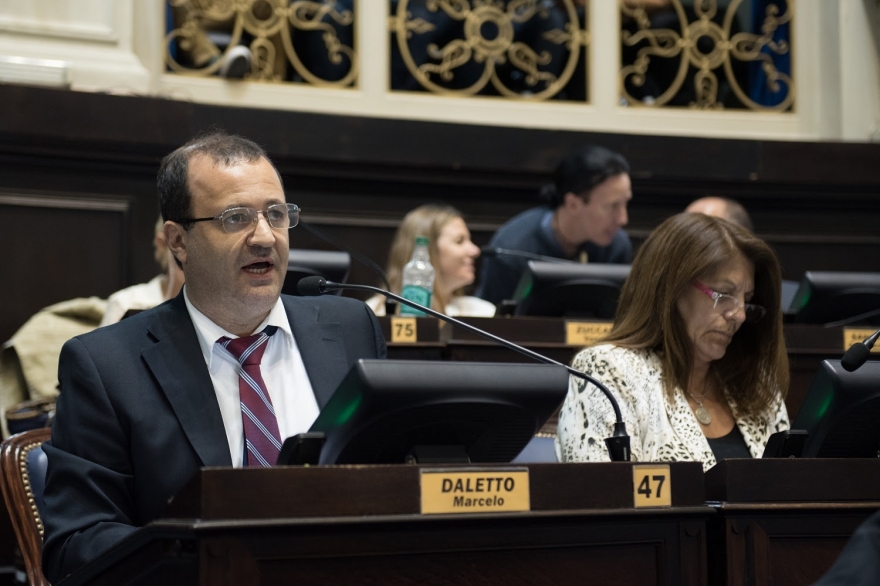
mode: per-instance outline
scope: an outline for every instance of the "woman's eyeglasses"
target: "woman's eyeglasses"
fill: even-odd
[[[761,319],[766,313],[766,309],[759,305],[742,302],[739,298],[729,295],[720,293],[699,282],[695,282],[694,286],[708,296],[714,301],[714,308],[720,310],[723,315],[727,316],[741,309],[745,312],[745,321],[750,322],[755,322]]]

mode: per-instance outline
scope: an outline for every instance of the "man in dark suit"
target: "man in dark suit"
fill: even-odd
[[[307,430],[356,359],[385,357],[385,342],[374,314],[361,302],[340,297],[296,298],[280,295],[288,258],[288,229],[297,223],[299,209],[286,202],[279,174],[258,145],[239,137],[218,133],[192,140],[163,159],[158,186],[167,244],[186,275],[184,292],[158,307],[69,341],[62,350],[59,371],[61,389],[51,443],[44,445],[49,461],[45,493],[43,567],[48,580],[56,582],[161,514],[169,499],[202,467],[272,465],[277,459],[277,448],[284,438]],[[245,398],[250,391],[267,408],[262,412]],[[249,355],[260,356],[254,367]]]

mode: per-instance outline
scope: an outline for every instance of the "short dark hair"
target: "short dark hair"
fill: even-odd
[[[163,220],[181,223],[186,230],[191,229],[192,223],[185,223],[180,220],[190,217],[192,196],[188,183],[188,165],[191,158],[196,155],[205,155],[225,166],[243,162],[253,163],[264,157],[271,165],[272,163],[262,148],[254,142],[240,136],[229,134],[223,131],[213,131],[196,137],[163,158],[157,177],[157,183],[160,211]]]
[[[629,174],[630,166],[624,157],[620,154],[600,146],[587,144],[577,148],[568,153],[558,164],[554,173],[554,182],[543,187],[541,195],[549,204],[554,209],[562,205],[566,194],[570,192],[581,196],[588,202],[590,191],[609,178],[624,173]]]

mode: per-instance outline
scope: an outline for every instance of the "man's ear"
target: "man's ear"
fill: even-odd
[[[573,192],[570,191],[565,194],[563,198],[562,207],[565,207],[567,209],[572,210],[583,205],[584,203],[583,199],[579,196]]]
[[[185,265],[187,261],[187,233],[179,223],[166,221],[163,227],[163,231],[167,245],[175,259],[181,264]]]

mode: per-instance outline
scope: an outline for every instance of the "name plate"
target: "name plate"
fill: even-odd
[[[647,465],[643,466],[635,465],[633,469],[634,504],[635,508],[650,507],[671,507],[671,477],[669,465]]]
[[[566,329],[566,344],[576,346],[586,346],[594,343],[606,335],[612,328],[613,323],[603,322],[566,321],[565,325]]]
[[[873,334],[876,330],[861,328],[843,328],[843,348],[844,352],[855,343],[863,342],[867,338]],[[880,353],[880,344],[876,344],[871,350],[870,353]]]
[[[417,323],[415,317],[392,317],[390,321],[391,335],[391,343],[417,343]]]
[[[530,511],[529,471],[525,468],[519,468],[474,470],[469,468],[465,471],[461,469],[422,469],[420,477],[421,487],[421,514],[454,514]]]

